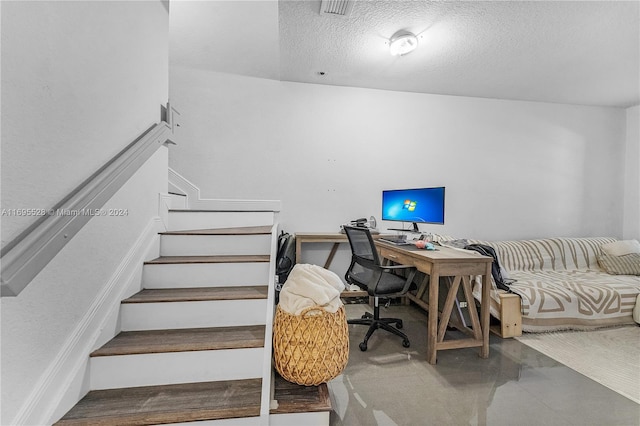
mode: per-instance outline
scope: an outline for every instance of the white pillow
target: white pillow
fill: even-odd
[[[640,253],[640,242],[637,240],[625,240],[623,241],[618,241],[610,243],[604,244],[600,247],[605,254],[612,256],[621,256],[634,253]]]

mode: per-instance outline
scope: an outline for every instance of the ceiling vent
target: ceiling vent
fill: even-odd
[[[347,17],[350,15],[353,8],[354,0],[322,0],[320,8],[320,14],[326,16],[343,17]]]

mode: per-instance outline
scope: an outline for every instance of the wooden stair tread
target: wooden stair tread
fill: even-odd
[[[248,417],[254,417],[260,415],[261,379],[246,379],[242,380],[207,382],[103,390],[91,391],[56,424],[61,425],[85,424],[98,425],[144,425]]]
[[[152,260],[144,262],[146,264],[189,264],[212,263],[240,263],[263,262],[270,262],[270,255],[217,255],[215,256],[162,256]]]
[[[138,293],[122,301],[122,303],[149,303],[172,302],[199,301],[226,300],[239,300],[266,299],[268,295],[268,286],[235,286],[231,287],[212,287],[190,288],[150,289],[143,289]]]
[[[186,230],[178,231],[170,231],[159,233],[162,235],[270,235],[272,227],[270,226],[255,226],[251,227],[239,227],[227,228],[205,229]]]
[[[91,354],[92,357],[105,356],[192,351],[231,349],[253,348],[264,347],[265,325],[254,325],[252,326],[219,327],[203,328],[132,331],[122,332]]]
[[[281,414],[330,411],[332,408],[327,384],[324,383],[318,386],[304,386],[289,382],[276,373],[274,374],[274,398],[278,403],[278,408],[269,410],[271,414]]]

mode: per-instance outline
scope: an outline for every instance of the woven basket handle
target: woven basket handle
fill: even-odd
[[[303,309],[303,311],[301,311],[300,316],[305,316],[309,313],[315,311],[321,311],[321,313],[325,313],[326,312],[324,308],[322,306],[316,305],[317,306],[313,306]]]

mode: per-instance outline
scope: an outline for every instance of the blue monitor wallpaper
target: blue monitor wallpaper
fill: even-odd
[[[382,220],[411,222],[420,223],[427,223],[444,224],[444,213],[445,187],[435,187],[433,188],[427,188],[396,190],[385,190],[382,194]]]

